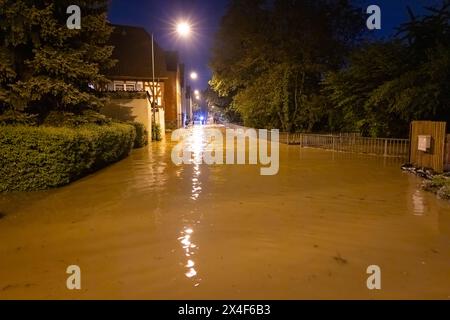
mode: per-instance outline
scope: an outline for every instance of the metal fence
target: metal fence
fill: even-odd
[[[343,152],[359,153],[377,155],[388,157],[397,157],[407,159],[409,156],[409,145],[410,143],[408,139],[372,138],[362,137],[357,134],[323,135],[319,134],[287,133],[280,133],[280,142],[291,145],[299,145],[302,147],[306,147],[319,148]]]

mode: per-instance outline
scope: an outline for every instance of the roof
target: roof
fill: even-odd
[[[117,64],[107,72],[107,76],[112,77],[124,77],[140,79],[152,79],[152,42],[151,37],[144,28],[138,27],[119,25],[112,25],[114,29],[108,44],[114,46],[112,58],[118,60]],[[155,61],[155,78],[165,78],[167,73],[166,56],[166,52],[154,41]]]

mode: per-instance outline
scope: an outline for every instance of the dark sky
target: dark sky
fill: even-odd
[[[182,61],[186,64],[188,69],[197,71],[200,76],[194,89],[206,89],[208,81],[211,77],[211,73],[208,67],[210,52],[215,32],[216,32],[222,16],[225,12],[228,0],[111,0],[109,19],[112,23],[139,26],[145,27],[149,33],[154,32],[157,41],[164,49],[180,51]],[[377,4],[382,8],[382,30],[374,32],[376,37],[385,37],[391,35],[396,27],[407,19],[406,6],[410,6],[417,12],[424,12],[420,9],[425,5],[429,5],[437,1],[433,0],[354,0],[362,7],[366,9],[368,5]],[[188,39],[179,39],[174,32],[174,24],[181,20],[187,20],[194,24],[194,34]]]

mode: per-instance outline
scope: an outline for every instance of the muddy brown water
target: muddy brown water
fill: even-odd
[[[63,188],[43,192],[0,195],[0,211],[5,215],[0,221],[0,299],[134,299],[416,299],[450,299],[450,205],[419,189],[420,179],[400,171],[397,160],[280,145],[280,173],[275,176],[260,176],[259,166],[241,166],[173,165],[170,156],[174,143],[160,142],[135,152],[128,158],[97,173]],[[69,291],[66,287],[66,267],[77,264],[81,269],[81,291]],[[371,265],[381,266],[382,290],[372,291],[366,288],[367,268]],[[201,142],[194,148],[200,153],[205,146]]]

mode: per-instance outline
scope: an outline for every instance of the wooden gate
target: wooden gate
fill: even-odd
[[[435,172],[442,173],[447,165],[446,144],[446,122],[418,121],[411,122],[410,141],[411,141],[410,148],[410,162],[413,166],[433,169]]]
[[[445,158],[444,165],[444,170],[446,171],[450,171],[450,134],[448,134],[446,138]]]

